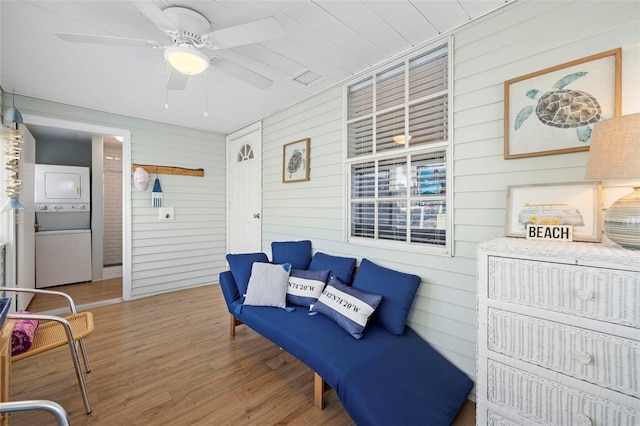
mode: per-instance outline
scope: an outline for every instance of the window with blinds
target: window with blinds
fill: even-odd
[[[355,83],[346,86],[347,107],[345,120],[347,143],[349,240],[405,243],[409,245],[448,247],[447,210],[450,198],[447,194],[447,178],[449,143],[449,100],[448,45],[446,44],[404,60]]]

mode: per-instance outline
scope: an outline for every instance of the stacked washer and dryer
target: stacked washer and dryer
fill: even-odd
[[[36,288],[41,288],[65,284],[92,281],[91,248],[90,188],[90,169],[86,167],[35,164],[35,205],[36,227],[35,240]]]

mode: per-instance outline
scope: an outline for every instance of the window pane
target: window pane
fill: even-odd
[[[385,160],[381,160],[378,167],[379,171],[379,187],[378,198],[384,198],[405,197],[407,193],[407,156],[401,156],[403,157]],[[383,172],[386,172],[386,187],[380,178],[383,176]]]
[[[364,120],[348,124],[348,157],[350,158],[362,155],[371,154],[373,151],[373,119],[369,118]]]
[[[432,153],[417,155],[412,158],[411,179],[412,196],[431,197],[435,195],[446,195],[446,163],[444,151],[438,151]]]
[[[371,238],[375,238],[375,229],[374,202],[353,202],[351,205],[351,236],[356,237]]]
[[[409,63],[409,99],[414,100],[448,89],[448,62],[447,47],[442,47],[413,59]]]
[[[351,119],[373,113],[373,88],[372,79],[370,78],[350,86],[349,85],[348,94],[348,118]]]
[[[380,111],[390,107],[402,104],[405,102],[405,76],[404,63],[391,69],[381,73],[376,76],[376,110]]]
[[[394,141],[394,136],[400,135],[404,134],[405,121],[404,116],[404,108],[377,115],[376,128],[376,152],[382,152],[392,150],[403,150],[405,147],[404,143],[401,144]]]
[[[374,176],[375,170],[373,162],[363,164],[353,165],[351,169],[351,199],[366,198],[375,198],[375,183]]]
[[[406,202],[402,201],[398,201],[396,202],[380,202],[378,205],[378,238],[383,240],[406,241],[406,225],[407,219],[406,206]]]
[[[427,243],[441,245],[445,245],[446,239],[446,203],[443,199],[438,201],[417,201],[411,203],[411,242],[418,243]]]
[[[448,140],[448,97],[444,94],[443,96],[410,106],[409,111],[409,134],[413,137],[409,142],[410,146],[433,142],[440,142]]]

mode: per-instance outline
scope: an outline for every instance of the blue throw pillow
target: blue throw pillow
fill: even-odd
[[[403,335],[407,318],[416,293],[421,281],[419,276],[400,272],[377,265],[364,258],[361,262],[353,284],[353,288],[382,295],[383,300],[376,314],[376,320],[380,322],[385,329],[396,335]]]
[[[253,262],[269,263],[268,256],[264,253],[246,253],[244,254],[227,254],[226,259],[229,264],[231,271],[240,295],[242,298],[246,293],[248,284],[251,274]]]
[[[292,269],[289,277],[287,293],[286,299],[288,304],[298,305],[308,307],[317,301],[321,294],[326,284],[330,270],[318,271]]]
[[[356,264],[356,259],[329,255],[321,252],[314,253],[314,255],[309,266],[309,270],[330,270],[330,277],[337,277],[342,283],[349,284]]]
[[[334,321],[356,339],[360,339],[369,319],[382,300],[382,296],[358,290],[344,284],[334,277],[332,277],[316,303],[312,305],[310,312],[318,312],[326,316]]]
[[[311,248],[311,241],[308,240],[298,241],[271,242],[272,262],[277,264],[290,263],[294,269],[299,269],[304,270],[308,269],[311,258],[312,249]]]

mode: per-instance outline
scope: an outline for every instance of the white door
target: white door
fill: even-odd
[[[16,252],[17,262],[17,271],[16,280],[18,288],[35,288],[35,204],[34,200],[35,160],[35,139],[24,125],[20,125],[20,129],[23,133],[24,137],[22,156],[22,172],[20,176],[22,180],[22,184],[19,198],[26,211],[19,213],[17,217],[18,221],[16,231],[17,248]],[[26,310],[34,294],[20,293],[16,296],[18,310]]]
[[[262,128],[261,122],[227,136],[227,253],[236,253],[261,252],[261,178],[262,164],[261,160]]]

